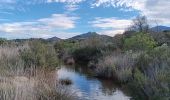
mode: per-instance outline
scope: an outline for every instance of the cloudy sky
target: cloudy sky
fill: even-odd
[[[148,17],[150,25],[157,25],[155,24],[170,26],[170,0],[0,0],[0,36],[10,39],[19,38],[29,38],[33,37],[38,38],[47,38],[55,36],[62,38],[68,38],[73,36],[91,31],[95,31],[99,33],[108,35],[113,36],[118,33],[122,33],[126,27],[130,25],[133,18],[138,15],[145,15]]]

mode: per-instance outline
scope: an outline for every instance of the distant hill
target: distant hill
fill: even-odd
[[[57,37],[54,37],[46,39],[46,41],[51,42],[56,42],[61,40],[61,39]]]
[[[40,40],[41,41],[54,43],[60,41],[61,39],[57,37],[54,37],[46,39],[40,38],[36,38],[22,39],[14,39],[10,41],[21,42],[27,41]]]
[[[112,37],[106,35],[102,35],[98,34],[95,32],[90,32],[86,33],[72,37],[73,38],[69,38],[69,40],[81,40],[91,38],[95,37],[94,38],[108,39],[112,39]]]
[[[36,40],[45,41],[45,39],[39,38],[30,38],[28,39],[12,39],[11,41],[19,42],[30,41]]]
[[[164,26],[155,26],[157,27],[153,27],[152,26],[151,31],[157,32],[170,31],[170,27]]]
[[[97,34],[96,32],[89,32],[87,33],[81,34],[65,40],[83,40],[91,38],[97,38],[109,41],[112,41],[113,39],[114,38],[110,36]],[[57,37],[53,37],[51,38],[46,39],[40,38],[36,38],[22,39],[13,39],[12,41],[18,42],[22,42],[30,40],[40,40],[46,42],[54,43],[63,40]]]

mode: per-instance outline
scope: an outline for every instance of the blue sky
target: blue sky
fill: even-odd
[[[118,33],[122,33],[130,24],[131,26],[131,21],[135,16],[142,15],[147,15],[150,25],[154,25],[156,24],[170,26],[170,9],[170,0],[0,0],[0,36],[8,39],[21,38],[32,38],[30,37],[39,38],[47,38],[55,36],[62,38],[68,38],[73,36],[91,31],[95,31],[100,34],[104,34],[108,35],[113,36]]]

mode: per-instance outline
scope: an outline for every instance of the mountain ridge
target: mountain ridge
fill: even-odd
[[[165,26],[159,25],[161,26],[156,26],[151,28],[150,30],[155,32],[159,32],[168,31],[166,30],[170,31],[170,27],[166,26]]]

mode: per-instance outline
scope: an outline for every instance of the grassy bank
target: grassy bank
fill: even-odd
[[[75,98],[74,94],[70,92],[71,91],[64,86],[65,85],[60,85],[58,81],[57,82],[57,77],[56,70],[55,70],[59,63],[56,53],[52,45],[38,40],[34,40],[36,41],[27,41],[21,42],[7,41],[0,46],[0,69],[1,67],[0,74],[0,99],[3,100],[74,100]]]

